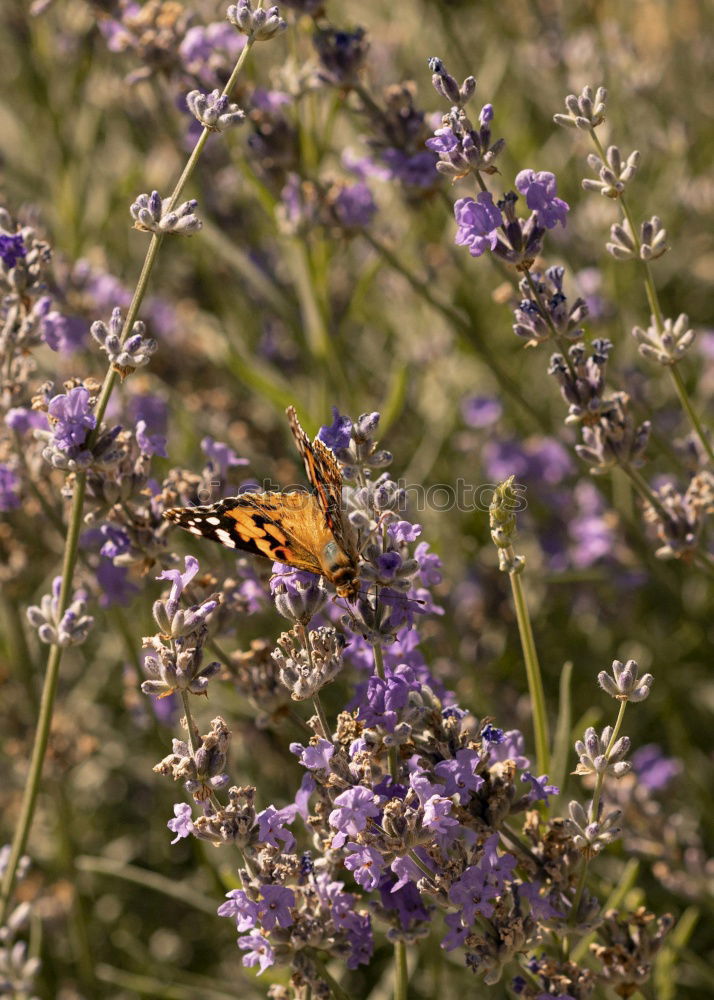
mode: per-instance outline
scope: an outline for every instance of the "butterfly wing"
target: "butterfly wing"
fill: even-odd
[[[168,509],[164,513],[164,517],[195,535],[213,540],[227,547],[240,550],[318,574],[325,573],[318,557],[331,538],[320,504],[314,496],[306,493],[245,493],[210,505]]]
[[[311,442],[299,421],[294,407],[290,406],[286,411],[291,429],[299,452],[304,462],[308,480],[314,489],[328,528],[343,551],[356,559],[355,544],[350,527],[344,516],[342,497],[342,474],[340,466],[333,452],[318,438]]]

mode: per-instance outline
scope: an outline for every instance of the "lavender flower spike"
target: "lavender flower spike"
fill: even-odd
[[[624,664],[618,660],[614,660],[612,664],[612,675],[602,670],[598,675],[598,682],[604,691],[619,701],[640,702],[646,699],[649,695],[654,678],[652,674],[648,673],[638,677],[639,669],[636,660],[630,659]]]
[[[157,340],[145,336],[145,324],[140,321],[134,323],[131,333],[122,345],[120,337],[123,325],[121,311],[117,306],[113,311],[108,325],[101,321],[96,321],[91,325],[90,332],[107,356],[113,368],[125,376],[140,367],[147,365],[158,347]]]
[[[186,97],[186,104],[191,112],[200,124],[212,131],[221,132],[232,126],[241,124],[245,119],[245,112],[236,105],[230,102],[227,95],[221,95],[219,89],[215,89],[206,95],[198,90],[191,90]]]
[[[45,643],[58,645],[63,647],[82,644],[86,639],[94,622],[93,617],[85,614],[87,595],[84,590],[76,591],[69,605],[61,615],[59,611],[59,606],[62,578],[57,576],[53,582],[52,593],[43,596],[39,606],[30,606],[27,610],[28,621],[37,629],[40,640]]]
[[[197,203],[195,199],[188,200],[169,211],[170,198],[162,199],[156,190],[150,195],[143,193],[139,195],[130,207],[130,212],[135,221],[134,228],[158,235],[173,234],[190,235],[202,228],[202,222],[194,213]]]
[[[603,87],[598,87],[594,97],[592,90],[589,86],[585,86],[579,97],[572,94],[565,97],[565,104],[569,114],[557,114],[553,116],[554,122],[564,127],[575,128],[588,131],[597,127],[605,120],[606,110],[607,90]]]
[[[279,9],[276,5],[266,10],[259,6],[253,11],[251,0],[239,0],[238,4],[233,4],[228,7],[226,13],[227,18],[241,33],[246,34],[251,41],[264,41],[269,40],[287,27],[287,23],[279,15]]]

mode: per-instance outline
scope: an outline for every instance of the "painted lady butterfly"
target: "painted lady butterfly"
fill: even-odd
[[[163,516],[193,534],[213,540],[230,548],[235,548],[323,576],[334,585],[339,596],[354,598],[359,591],[358,552],[352,527],[345,514],[342,502],[342,476],[340,466],[332,451],[318,438],[311,442],[299,422],[293,406],[286,411],[294,438],[305,465],[307,476],[314,493],[294,492],[245,493],[210,505],[166,509]]]

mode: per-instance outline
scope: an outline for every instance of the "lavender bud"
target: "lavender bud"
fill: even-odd
[[[433,57],[428,60],[429,67],[432,71],[432,84],[437,93],[446,99],[450,104],[458,106],[461,104],[461,96],[458,84],[455,78],[448,73],[444,65],[440,59]]]
[[[121,311],[118,307],[113,310],[110,322],[108,326],[103,321],[95,321],[90,328],[91,334],[106,354],[113,368],[125,376],[138,368],[147,365],[158,347],[156,339],[145,337],[145,324],[140,321],[134,323],[131,335],[121,345],[120,334],[122,326]]]
[[[228,7],[226,13],[228,21],[232,24],[242,33],[247,35],[250,41],[267,41],[287,28],[287,23],[279,15],[279,8],[274,6],[266,10],[260,6],[253,10],[251,0],[239,0],[238,4],[233,4]]]
[[[667,235],[666,230],[661,226],[661,221],[657,216],[653,216],[650,220],[643,222],[641,226],[640,237],[640,258],[646,261],[655,260],[662,256],[669,248],[666,242]]]
[[[554,114],[555,123],[565,127],[576,128],[588,131],[600,125],[605,120],[607,92],[605,88],[599,86],[594,96],[591,87],[585,86],[579,97],[571,94],[565,98],[565,103],[568,114]]]
[[[648,673],[638,678],[638,664],[632,659],[623,664],[620,660],[614,660],[611,668],[613,676],[602,670],[598,675],[598,682],[605,692],[620,701],[641,702],[648,697],[654,679],[652,675]]]
[[[272,657],[278,666],[282,683],[290,690],[292,699],[299,701],[312,697],[335,678],[342,668],[343,664],[342,654],[345,644],[344,637],[330,627],[321,627],[308,633],[303,633],[307,647],[300,641],[302,637],[295,629],[282,634],[278,641],[278,648],[274,650]]]
[[[135,221],[134,228],[152,233],[156,235],[173,234],[190,235],[201,228],[203,222],[193,213],[198,203],[192,199],[185,202],[170,211],[169,207],[171,199],[161,199],[158,192],[154,191],[150,196],[144,193],[139,195],[130,207],[130,212]]]
[[[211,131],[222,132],[228,128],[242,123],[245,119],[245,112],[235,104],[230,103],[227,95],[222,95],[218,89],[214,89],[209,94],[205,94],[198,90],[191,90],[186,97],[186,103],[189,109],[199,123]]]

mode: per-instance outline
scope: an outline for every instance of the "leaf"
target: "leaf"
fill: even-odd
[[[571,745],[572,711],[571,700],[571,684],[573,665],[572,661],[567,661],[563,666],[560,679],[559,692],[559,708],[553,743],[551,759],[551,772],[550,779],[562,792],[567,779],[568,761]]]

